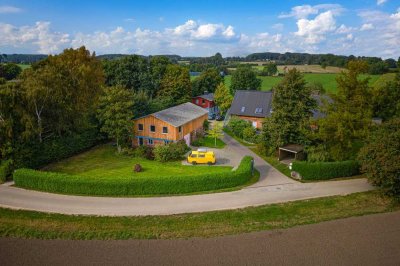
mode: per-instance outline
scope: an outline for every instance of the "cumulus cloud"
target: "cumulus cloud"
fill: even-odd
[[[51,31],[50,26],[50,22],[37,22],[32,26],[26,26],[18,27],[8,24],[0,23],[0,36],[3,36],[0,39],[0,46],[24,47],[24,45],[33,45],[37,47],[37,52],[47,54],[59,52],[61,49],[70,43],[69,34],[60,33]]]
[[[337,4],[319,4],[321,5],[316,5],[312,6],[308,5],[296,6],[292,8],[290,13],[284,13],[280,15],[279,14],[279,18],[286,18],[293,17],[297,19],[302,19],[307,18],[311,15],[315,15],[322,11],[329,11],[334,15],[338,15],[342,13],[345,10],[341,5]]]
[[[183,24],[178,26],[173,29],[167,29],[166,31],[174,34],[180,36],[188,36],[191,38],[201,40],[208,40],[216,38],[216,39],[221,38],[230,39],[236,36],[233,26],[229,25],[226,27],[222,24],[214,24],[210,23],[206,24],[199,24],[193,20],[189,20]]]
[[[11,6],[0,6],[0,14],[14,13],[18,13],[22,12],[22,9],[17,7]]]
[[[294,34],[298,36],[304,37],[306,42],[310,44],[315,44],[325,40],[325,34],[334,31],[336,28],[336,23],[332,11],[327,11],[320,14],[313,19],[301,19],[297,21],[298,31]]]
[[[360,31],[365,31],[374,29],[374,27],[372,23],[368,23],[364,24],[361,26]]]
[[[345,34],[351,32],[355,30],[355,28],[346,26],[343,23],[341,26],[336,29],[336,33],[341,34]]]

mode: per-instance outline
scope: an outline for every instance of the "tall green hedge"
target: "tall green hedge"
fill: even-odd
[[[253,158],[249,156],[245,156],[236,170],[226,173],[216,173],[210,174],[206,173],[190,176],[162,176],[155,178],[139,178],[108,180],[104,180],[61,173],[40,171],[29,169],[19,169],[15,171],[13,176],[16,186],[24,188],[56,193],[86,195],[121,196],[153,195],[170,194],[177,194],[206,191],[235,187],[246,183],[252,178],[252,162]]]
[[[297,172],[301,174],[303,180],[325,180],[340,177],[348,177],[353,176],[359,174],[359,164],[355,161],[350,161],[328,162],[311,162],[295,161],[292,165],[292,170]]]
[[[90,128],[81,133],[77,133],[62,137],[54,137],[46,140],[42,143],[35,141],[28,142],[17,146],[14,152],[14,160],[16,168],[38,168],[53,162],[61,160],[83,151],[94,146],[99,140],[99,132],[97,128]]]
[[[12,160],[3,160],[5,161],[0,161],[0,183],[4,183],[11,174],[12,172]]]

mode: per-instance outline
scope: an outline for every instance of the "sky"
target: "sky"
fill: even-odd
[[[397,59],[400,55],[400,0],[343,0],[331,1],[263,0],[175,1],[158,0],[134,1],[116,0],[112,1],[76,0],[63,1],[53,0],[0,0],[0,53],[27,53],[56,54],[67,48],[84,46],[98,54],[116,53],[149,55],[153,54],[177,54],[183,56],[209,56],[219,52],[224,56],[242,56],[257,52],[281,52],[333,53],[342,55],[373,56]]]

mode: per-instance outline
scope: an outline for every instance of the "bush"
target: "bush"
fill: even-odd
[[[182,159],[183,155],[191,149],[186,145],[187,144],[183,141],[179,141],[174,143],[174,142],[164,145],[157,145],[154,149],[154,157],[156,161],[164,162]]]
[[[360,174],[359,173],[359,164],[355,161],[351,161],[329,162],[314,162],[316,163],[296,161],[292,165],[292,170],[297,172],[301,174],[303,180],[325,180],[340,177],[348,177]]]
[[[142,145],[144,146],[140,146],[133,148],[123,148],[121,152],[124,155],[130,156],[147,159],[148,160],[154,160],[154,148],[150,146],[148,146]]]
[[[97,128],[92,128],[80,133],[62,137],[56,137],[49,139],[42,143],[33,141],[26,143],[17,145],[14,151],[14,155],[13,157],[16,168],[39,168],[48,164],[54,162],[64,159],[81,152],[94,146],[99,142],[99,133]]]
[[[12,160],[5,160],[0,162],[0,183],[4,183],[7,179],[10,175],[11,176],[13,168],[12,165]]]
[[[256,129],[252,126],[244,128],[243,133],[242,131],[243,139],[249,142],[253,142],[253,143],[255,142],[256,134]]]
[[[251,127],[252,127],[251,123],[247,121],[234,117],[232,117],[229,121],[228,126],[234,135],[240,138],[243,138],[243,133],[244,129]]]
[[[204,120],[203,124],[203,128],[206,132],[207,131],[209,130],[209,126],[210,122],[208,120]]]
[[[330,160],[330,155],[329,153],[323,145],[318,145],[320,146],[316,146],[308,147],[307,150],[307,160],[310,162],[326,162]]]
[[[91,177],[85,177],[60,173],[39,171],[31,169],[19,169],[14,172],[14,179],[16,186],[24,188],[56,193],[86,195],[119,196],[153,195],[170,194],[177,194],[197,192],[215,190],[234,187],[242,185],[248,182],[252,176],[252,162],[253,158],[249,156],[245,156],[238,167],[235,171],[220,173],[214,173],[210,174],[206,172],[195,175],[187,176],[165,176],[154,178],[133,177],[130,179],[114,179],[101,180]]]

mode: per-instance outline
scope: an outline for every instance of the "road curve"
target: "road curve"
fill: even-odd
[[[356,179],[311,183],[303,183],[297,182],[287,177],[268,164],[264,160],[229,136],[225,135],[224,140],[231,152],[253,156],[255,160],[255,166],[260,172],[260,179],[257,183],[237,191],[197,195],[137,198],[121,198],[99,197],[75,196],[55,194],[28,190],[13,187],[8,183],[0,186],[0,207],[30,210],[53,213],[108,216],[130,216],[153,215],[164,215],[234,209],[274,203],[279,203],[328,196],[343,195],[370,190],[374,188],[364,179]]]

